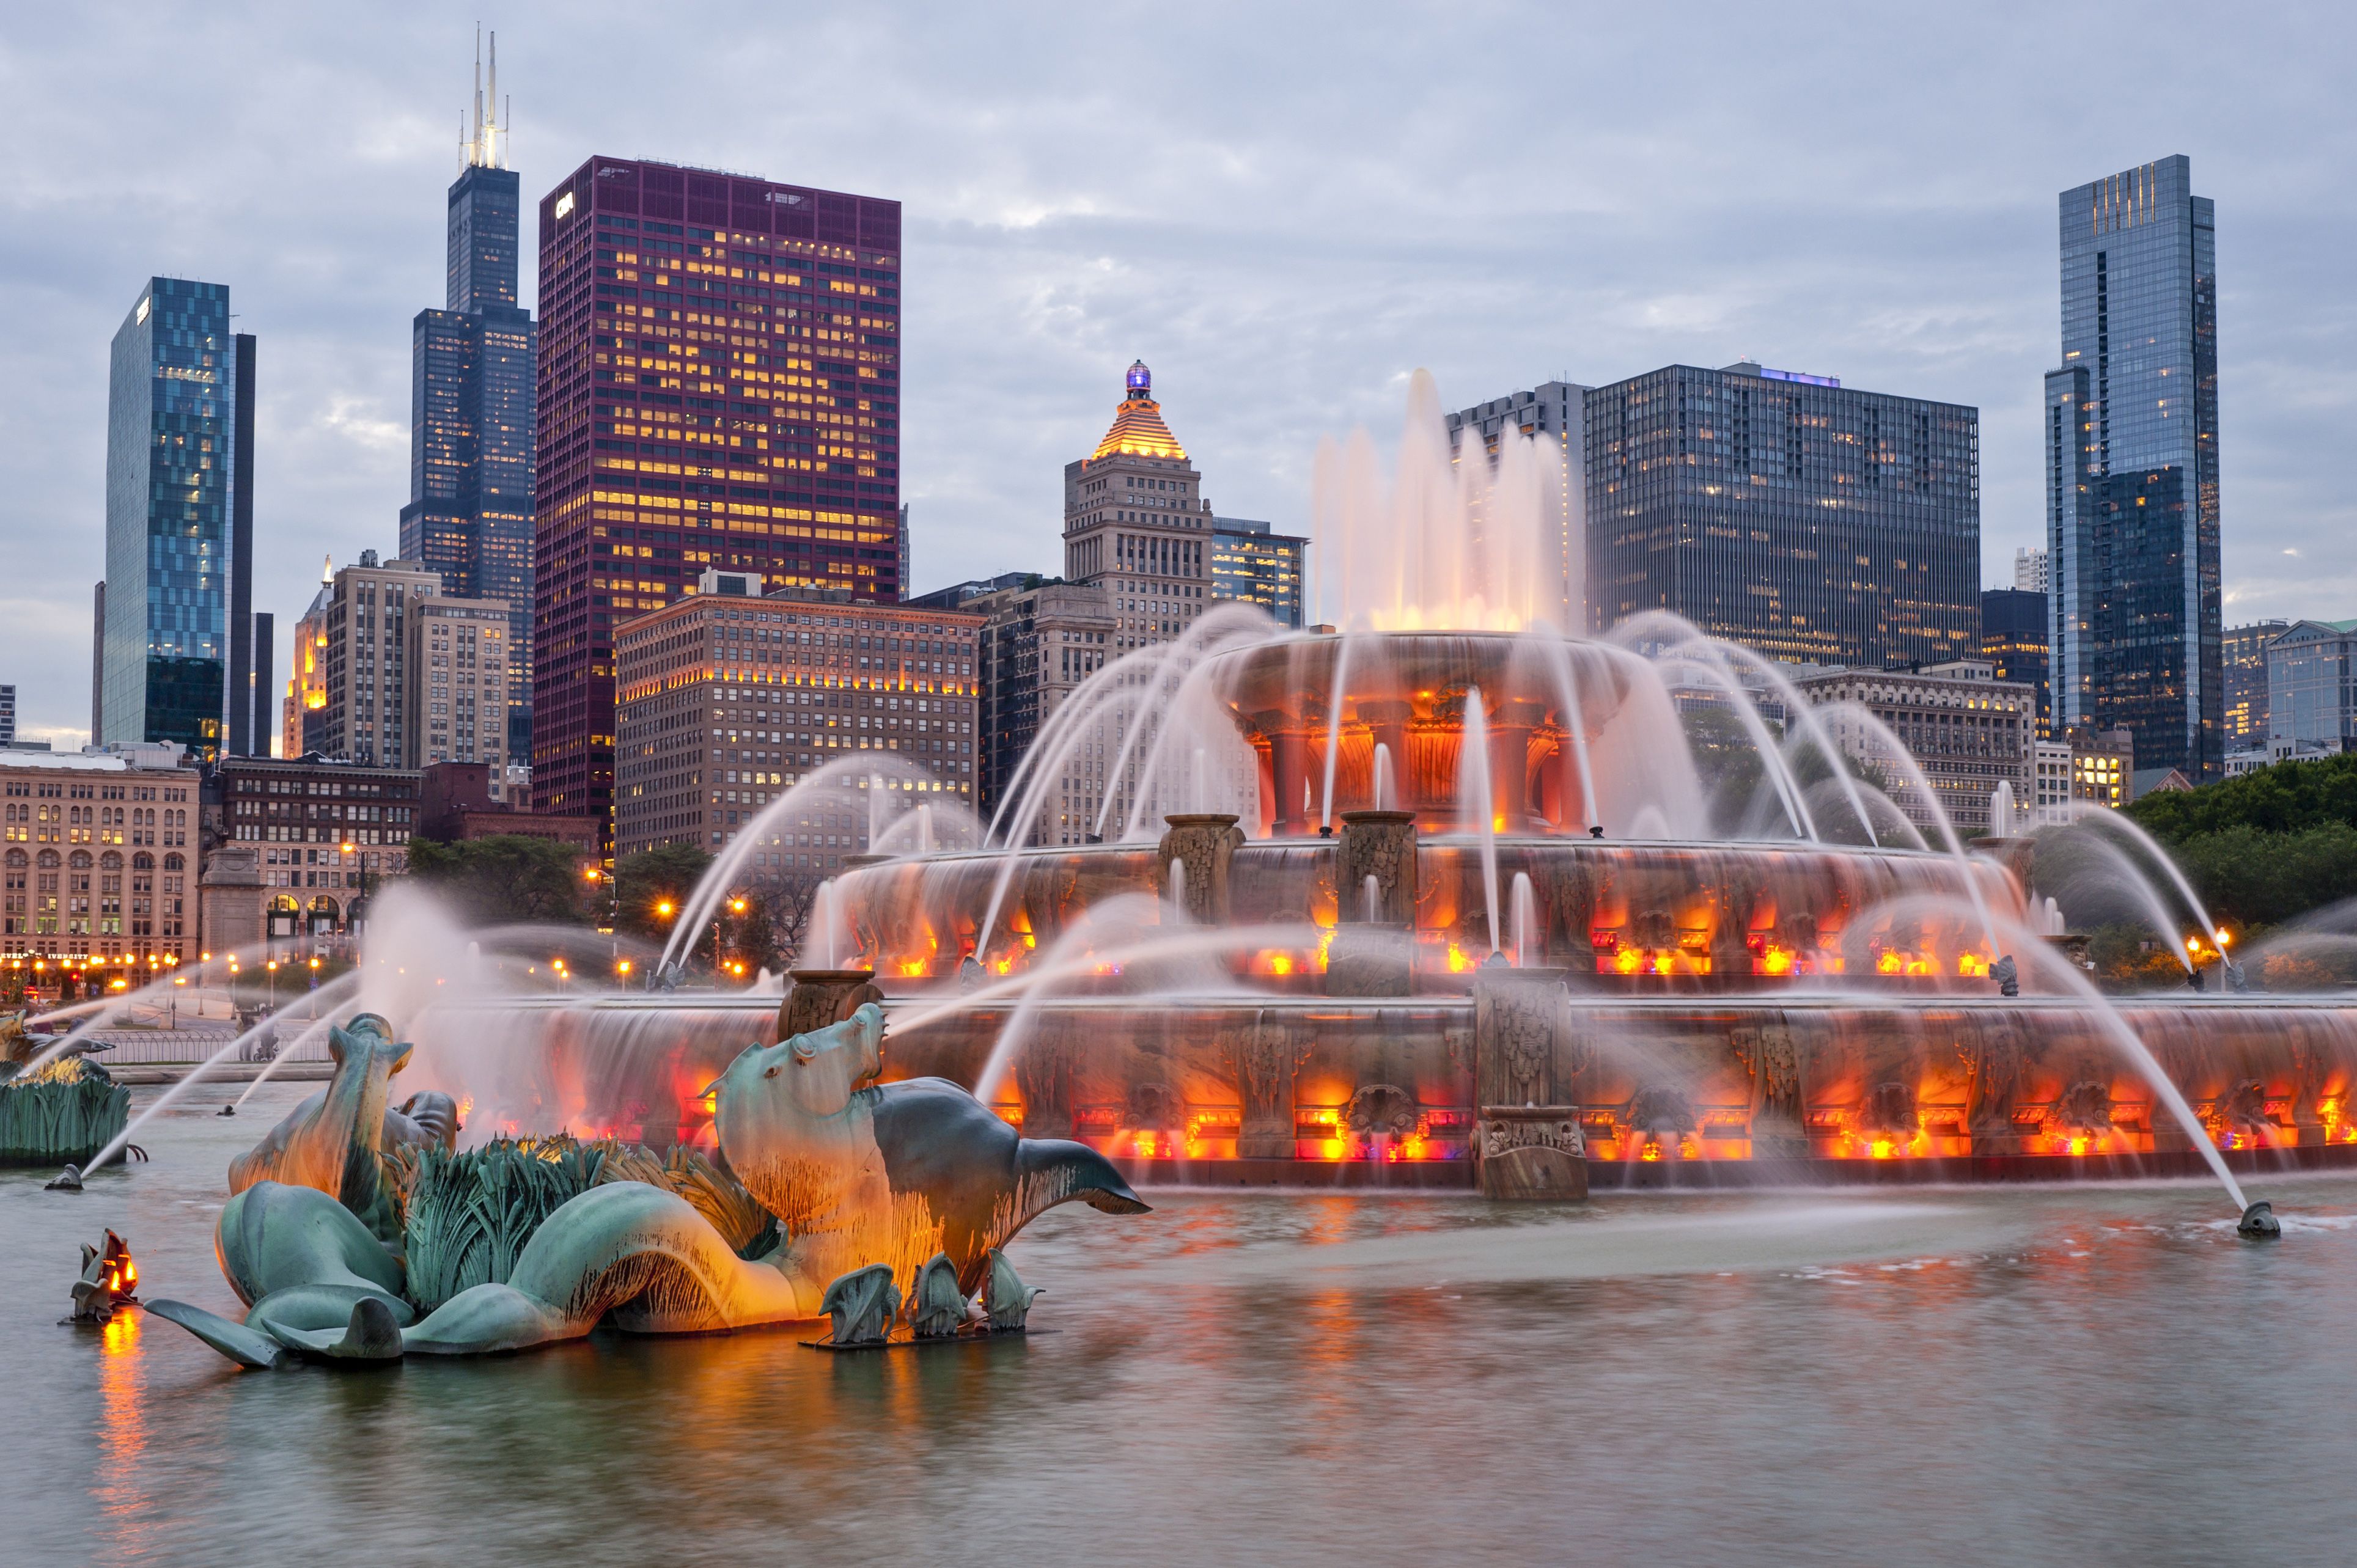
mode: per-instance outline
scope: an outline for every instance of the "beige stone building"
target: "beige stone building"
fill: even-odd
[[[350,936],[366,904],[386,878],[405,874],[407,847],[418,826],[420,778],[415,770],[316,759],[225,757],[206,782],[203,812],[205,852],[205,946],[221,951],[264,938],[281,943],[325,944]]]
[[[12,968],[86,973],[101,970],[118,979],[193,960],[198,950],[196,895],[200,809],[198,772],[178,766],[178,747],[131,746],[110,751],[63,753],[12,748],[0,750],[0,869],[5,869],[5,892],[0,894],[0,961]]]
[[[1140,360],[1128,369],[1124,397],[1111,424],[1090,456],[1068,464],[1065,470],[1065,576],[1071,583],[1105,587],[1115,623],[1115,653],[1175,638],[1208,608],[1214,595],[1211,561],[1214,518],[1199,473],[1162,418],[1147,367]]]
[[[1986,660],[1963,660],[1910,669],[1831,669],[1802,675],[1795,683],[1813,706],[1851,702],[1866,708],[1913,758],[1959,835],[1990,831],[1992,795],[1999,782],[2009,783],[2017,804],[2035,802],[2036,692],[2031,684],[1998,681]],[[1879,771],[1890,788],[1891,800],[1916,827],[1929,831],[1936,817],[1882,732],[1836,714],[1828,720],[1835,746]]]
[[[911,606],[858,603],[799,587],[763,596],[758,575],[705,571],[699,593],[617,626],[617,854],[625,854],[672,843],[717,849],[745,831],[761,811],[810,772],[844,755],[864,751],[894,754],[929,772],[931,791],[971,807],[975,800],[976,646],[981,616]],[[829,870],[865,846],[865,809],[825,813],[830,820],[777,825],[753,865],[763,871]]]
[[[512,682],[521,677],[509,656],[510,624],[505,601],[447,596],[439,574],[411,561],[381,559],[366,550],[356,565],[328,571],[312,605],[297,625],[281,746],[288,759],[312,753],[368,766],[416,768],[451,760],[488,764],[503,799],[507,768],[505,714]]]

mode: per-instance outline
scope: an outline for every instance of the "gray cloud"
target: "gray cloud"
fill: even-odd
[[[2055,350],[2054,192],[2102,173],[2181,150],[2221,215],[2222,458],[2229,616],[2357,614],[2342,435],[2357,398],[2346,261],[2356,226],[2339,194],[2352,149],[2342,81],[2356,24],[2330,8],[1951,6],[1242,5],[971,6],[514,7],[496,16],[528,196],[597,152],[667,157],[902,199],[909,219],[905,456],[919,586],[1058,561],[1061,466],[1101,434],[1129,358],[1142,355],[1222,510],[1300,523],[1318,436],[1395,424],[1406,372],[1426,364],[1459,404],[1556,375],[1606,381],[1673,360],[1717,364],[1739,355],[1982,408],[1985,545],[1993,578],[2040,530],[2037,400]],[[256,605],[292,621],[327,555],[391,548],[405,494],[409,317],[442,297],[441,195],[454,171],[474,11],[228,5],[61,7],[14,16],[0,46],[0,81],[20,137],[0,202],[0,278],[14,309],[0,395],[1,680],[17,681],[27,729],[68,735],[87,720],[88,587],[101,570],[105,344],[148,274],[222,280],[264,356]]]

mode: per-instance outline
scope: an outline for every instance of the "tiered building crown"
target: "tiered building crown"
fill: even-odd
[[[1090,458],[1091,463],[1119,454],[1185,461],[1187,455],[1163,421],[1157,404],[1151,396],[1151,372],[1141,360],[1131,365],[1125,376],[1126,393],[1109,429]]]

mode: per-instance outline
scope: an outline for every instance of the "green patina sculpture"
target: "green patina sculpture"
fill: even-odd
[[[770,1047],[749,1047],[714,1086],[725,1168],[681,1150],[662,1160],[642,1150],[560,1137],[500,1143],[457,1155],[428,1116],[385,1110],[386,1084],[408,1053],[369,1015],[332,1035],[337,1078],[237,1164],[216,1239],[225,1274],[249,1310],[242,1325],[176,1301],[152,1307],[245,1366],[278,1365],[290,1354],[327,1362],[512,1350],[583,1336],[603,1321],[637,1333],[710,1332],[847,1312],[846,1326],[867,1334],[878,1303],[888,1333],[903,1274],[927,1329],[954,1334],[965,1294],[988,1279],[992,1320],[1018,1327],[1031,1298],[996,1249],[1042,1210],[1075,1197],[1111,1213],[1146,1209],[1103,1156],[1077,1142],[1025,1140],[958,1086],[933,1079],[879,1085],[884,1016],[870,1004],[845,1021]]]
[[[900,1309],[900,1294],[888,1264],[874,1263],[848,1272],[829,1284],[820,1305],[830,1320],[829,1343],[841,1347],[885,1344]]]
[[[123,1132],[128,1122],[130,1093],[77,1047],[30,1072],[24,1069],[53,1042],[25,1028],[23,1010],[0,1017],[0,1165],[53,1165],[85,1163]]]
[[[908,1319],[916,1338],[931,1339],[953,1337],[967,1319],[967,1297],[959,1285],[956,1269],[945,1252],[938,1252],[921,1268],[909,1294]]]
[[[377,1014],[360,1014],[345,1027],[330,1027],[328,1045],[336,1069],[328,1086],[298,1105],[252,1150],[231,1162],[229,1176],[233,1196],[266,1180],[311,1187],[336,1197],[380,1238],[391,1241],[400,1230],[399,1197],[405,1183],[387,1165],[403,1165],[419,1151],[452,1147],[458,1129],[455,1105],[446,1094],[414,1095],[397,1110],[389,1107],[390,1079],[405,1067],[414,1047],[391,1039],[391,1024]]]

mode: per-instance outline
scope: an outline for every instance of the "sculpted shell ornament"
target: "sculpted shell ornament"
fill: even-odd
[[[1104,1157],[1080,1143],[1023,1138],[957,1085],[931,1078],[879,1084],[884,1017],[871,1003],[841,1023],[769,1047],[748,1047],[713,1086],[722,1155],[748,1201],[776,1219],[737,1251],[703,1209],[663,1182],[662,1164],[617,1150],[616,1171],[653,1179],[604,1180],[557,1206],[531,1234],[505,1277],[468,1287],[422,1316],[406,1291],[403,1254],[367,1224],[398,1207],[360,1173],[411,1168],[377,1158],[388,1138],[406,1138],[384,1107],[388,1082],[409,1057],[379,1021],[342,1033],[335,1080],[238,1165],[239,1187],[223,1210],[215,1239],[226,1277],[248,1310],[242,1323],[175,1301],[151,1307],[244,1366],[278,1365],[291,1356],[323,1361],[382,1361],[410,1354],[476,1355],[578,1338],[604,1321],[635,1334],[705,1332],[820,1317],[846,1305],[828,1285],[873,1267],[918,1285],[920,1265],[935,1308],[950,1287],[971,1296],[1004,1266],[996,1250],[1044,1209],[1074,1199],[1112,1214],[1147,1210]]]

